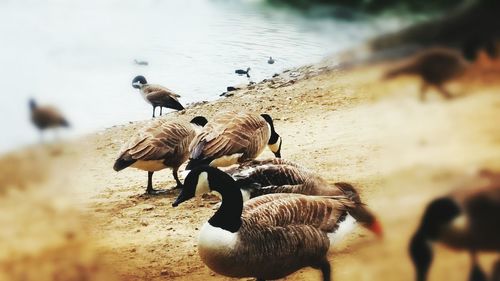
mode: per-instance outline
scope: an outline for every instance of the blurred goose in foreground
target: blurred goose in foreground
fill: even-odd
[[[190,160],[186,168],[188,170],[200,165],[221,166],[228,166],[240,162],[255,158],[260,155],[267,145],[277,158],[281,158],[281,146],[282,142],[281,137],[275,132],[273,121],[269,115],[265,114],[260,115],[251,113],[231,111],[217,114],[203,129],[201,133],[194,139],[190,146]]]
[[[250,77],[249,72],[251,69],[249,66],[246,70],[240,69],[235,70],[235,73],[241,75],[245,75],[246,73],[247,77]]]
[[[346,197],[331,197],[309,196],[298,194],[271,194],[252,199],[244,203],[236,182],[227,174],[216,168],[204,166],[192,170],[185,179],[184,187],[173,205],[175,207],[187,200],[205,193],[214,192],[222,196],[222,205],[201,229],[198,244],[198,252],[203,262],[212,270],[221,275],[238,278],[253,277],[262,280],[283,278],[304,267],[313,267],[322,271],[323,280],[330,280],[330,266],[327,256],[329,249],[351,231],[355,225],[355,220],[349,213],[359,204]]]
[[[349,212],[356,220],[375,233],[382,236],[382,229],[380,224],[374,215],[362,203],[358,192],[351,184],[343,182],[337,182],[331,185],[318,175],[308,170],[293,162],[278,158],[273,159],[261,160],[254,160],[243,163],[237,167],[226,171],[236,182],[241,191],[244,202],[258,196],[275,193],[294,193],[307,195],[324,196],[344,196],[357,203],[356,207]]]
[[[141,170],[148,171],[148,181],[146,193],[155,195],[166,191],[153,189],[152,178],[154,172],[169,167],[173,169],[173,176],[177,184],[175,188],[181,187],[182,185],[178,178],[178,168],[188,159],[189,153],[188,147],[193,138],[195,137],[200,128],[206,124],[207,120],[201,116],[197,116],[190,121],[191,125],[180,122],[169,122],[162,120],[156,120],[149,126],[132,138],[123,147],[113,167],[114,171],[120,171],[130,166]]]
[[[387,79],[396,77],[400,75],[416,75],[422,78],[422,82],[420,96],[421,100],[424,101],[427,90],[430,86],[434,86],[447,100],[453,97],[444,86],[445,83],[457,77],[463,73],[467,67],[467,63],[460,53],[451,49],[441,48],[431,48],[418,55],[402,66],[393,69],[384,74]]]
[[[267,60],[268,64],[274,64],[275,62],[275,60],[271,57],[269,57],[268,62]]]
[[[427,207],[424,213],[419,227],[411,240],[409,249],[411,258],[416,269],[416,281],[425,281],[433,258],[432,242],[440,242],[452,248],[470,251],[473,265],[469,280],[477,281],[485,279],[476,259],[476,252],[485,251],[500,252],[500,183],[496,182],[473,188],[459,190],[450,195],[433,200]]]
[[[144,99],[153,106],[153,113],[152,117],[155,118],[155,111],[156,107],[160,107],[160,117],[162,114],[162,108],[164,107],[173,109],[178,110],[183,110],[184,108],[177,99],[181,96],[174,93],[167,88],[159,85],[152,84],[148,84],[144,76],[136,76],[132,82],[132,87],[139,89]]]
[[[29,99],[29,105],[31,113],[31,120],[36,127],[41,131],[51,128],[64,127],[69,127],[69,123],[59,111],[55,108],[51,106],[39,106],[34,99]]]

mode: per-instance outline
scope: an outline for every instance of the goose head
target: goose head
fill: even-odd
[[[216,168],[208,166],[201,166],[194,169],[187,175],[185,179],[183,188],[181,192],[175,201],[172,205],[173,207],[177,207],[179,204],[197,196],[200,196],[207,193],[213,193],[220,194],[224,192],[221,190],[228,186],[232,186],[234,184],[234,180],[230,176],[224,172]]]
[[[134,78],[132,82],[132,87],[137,88],[135,89],[140,89],[141,87],[142,86],[147,84],[147,81],[145,77],[141,75],[139,75]]]
[[[36,109],[37,105],[35,100],[32,98],[29,100],[29,106],[30,110],[32,110]]]
[[[409,251],[411,259],[416,269],[416,281],[425,281],[433,258],[433,252],[430,243],[439,239],[440,231],[449,224],[460,214],[460,209],[456,202],[450,198],[444,197],[435,200],[429,204],[422,218],[420,226],[412,238],[409,247]]]
[[[250,67],[247,67],[246,71],[247,73],[252,69]]]
[[[281,158],[281,152],[282,138],[276,132],[274,128],[273,121],[273,120],[270,115],[266,114],[261,114],[261,115],[269,125],[271,130],[271,135],[268,142],[268,146],[270,150],[274,153],[275,157],[280,158]]]

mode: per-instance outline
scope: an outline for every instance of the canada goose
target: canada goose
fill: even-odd
[[[308,170],[293,162],[278,158],[273,159],[259,160],[254,160],[243,163],[237,167],[224,171],[234,178],[241,191],[244,201],[266,194],[279,193],[294,193],[307,195],[324,196],[344,196],[357,203],[357,207],[350,212],[353,217],[359,222],[361,222],[372,231],[381,235],[381,227],[375,216],[362,203],[358,192],[351,184],[343,182],[337,182],[331,185],[318,175]]]
[[[162,108],[164,107],[179,110],[183,110],[184,108],[177,99],[181,96],[174,93],[167,88],[159,85],[152,84],[148,84],[144,76],[136,76],[132,82],[132,87],[139,89],[145,100],[153,106],[153,113],[152,117],[155,118],[155,111],[156,107],[160,106],[160,117],[162,114]]]
[[[268,62],[267,60],[268,64],[274,64],[275,62],[275,60],[271,57],[269,57]]]
[[[198,244],[198,251],[202,260],[209,268],[217,273],[230,277],[253,277],[259,280],[282,278],[304,267],[310,266],[322,270],[323,280],[330,280],[330,265],[327,259],[327,254],[331,244],[335,244],[351,231],[355,224],[355,220],[349,213],[358,204],[343,196],[331,197],[308,196],[300,194],[270,194],[249,200],[245,204],[236,182],[227,174],[216,168],[205,166],[192,170],[185,179],[184,187],[176,200],[172,205],[176,207],[181,203],[194,197],[210,192],[218,193],[222,198],[222,205],[201,229]]]
[[[68,122],[57,109],[51,106],[39,106],[34,99],[29,99],[29,105],[31,113],[31,120],[36,127],[41,131],[51,128],[64,127],[70,127]]]
[[[471,253],[473,268],[470,276],[480,281],[483,275],[476,261],[475,253],[482,251],[500,251],[500,184],[496,182],[473,188],[459,190],[449,195],[433,200],[427,207],[424,213],[419,227],[413,236],[409,246],[410,256],[416,269],[416,281],[425,281],[433,258],[432,242],[441,242],[452,248],[467,250]]]
[[[427,90],[429,86],[433,86],[442,94],[444,98],[449,99],[453,97],[444,86],[444,84],[460,75],[465,71],[467,64],[465,60],[461,57],[460,53],[450,49],[440,48],[432,48],[414,57],[411,61],[400,67],[394,68],[385,74],[385,78],[389,79],[401,75],[417,75],[421,77],[422,81],[420,95],[420,99],[424,102]]]
[[[249,72],[251,69],[249,66],[246,70],[240,69],[235,70],[235,73],[241,75],[242,75],[246,74],[248,78],[249,76],[250,78]]]
[[[240,162],[256,158],[264,149],[267,144],[276,157],[281,158],[281,146],[282,142],[281,138],[275,131],[272,118],[266,114],[261,115],[243,112],[230,111],[217,114],[203,129],[201,133],[194,139],[190,146],[190,160],[186,168],[188,170],[200,165],[221,166],[228,166]]]
[[[154,172],[169,167],[173,169],[173,176],[176,181],[176,188],[183,186],[178,177],[178,168],[188,159],[189,153],[188,146],[197,133],[197,127],[201,127],[205,125],[207,121],[203,116],[197,116],[189,122],[194,126],[179,122],[167,122],[162,120],[158,120],[154,122],[127,142],[122,149],[113,167],[114,171],[119,171],[131,166],[148,172],[148,182],[146,192],[153,195],[161,193],[166,191],[153,189],[152,178]]]

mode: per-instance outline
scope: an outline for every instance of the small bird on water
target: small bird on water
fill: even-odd
[[[249,76],[250,78],[249,72],[251,69],[249,66],[246,70],[240,69],[235,70],[235,73],[241,75],[242,75],[246,74],[248,78]]]
[[[267,60],[268,64],[274,64],[275,62],[275,60],[271,57],[269,57],[268,62]]]

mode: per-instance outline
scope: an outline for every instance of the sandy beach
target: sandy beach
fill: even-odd
[[[210,119],[217,111],[238,109],[270,114],[275,120],[276,131],[283,137],[282,156],[311,169],[329,181],[350,181],[360,190],[362,199],[377,215],[383,224],[384,238],[380,240],[361,228],[335,249],[330,258],[334,280],[413,280],[413,271],[407,252],[407,244],[428,201],[459,186],[478,181],[477,170],[484,168],[500,170],[500,63],[481,58],[461,78],[448,85],[457,98],[447,101],[432,91],[424,104],[418,100],[419,80],[415,77],[405,77],[384,81],[379,78],[392,63],[363,66],[343,70],[320,66],[303,67],[283,73],[272,79],[235,92],[232,96],[209,103],[201,103],[179,113],[170,113],[161,117],[169,120],[188,119],[200,114]],[[178,191],[165,196],[153,197],[144,195],[147,172],[131,169],[116,172],[111,168],[121,145],[150,120],[117,126],[74,140],[29,147],[0,157],[0,280],[232,280],[211,272],[200,260],[196,246],[199,227],[211,217],[216,199],[211,197],[188,202],[175,209],[170,206]],[[438,246],[429,280],[466,280],[470,266],[468,254]],[[168,188],[175,185],[170,169],[155,173],[154,183],[157,188]],[[284,280],[320,280],[320,272],[312,269],[303,269]],[[494,255],[482,255],[480,261],[489,272]],[[272,153],[267,150],[259,158],[273,157]]]

